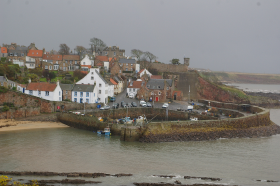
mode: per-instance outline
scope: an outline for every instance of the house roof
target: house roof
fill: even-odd
[[[74,86],[73,84],[64,84],[60,83],[60,86],[62,90],[72,90]]]
[[[43,50],[29,50],[28,54],[27,55],[27,56],[34,57],[42,57],[43,55]]]
[[[127,59],[121,58],[119,61],[119,63],[129,63],[136,64],[136,63],[135,59]]]
[[[102,62],[106,61],[109,61],[108,57],[106,56],[97,56],[96,55],[95,60],[104,61]]]
[[[86,67],[90,69],[91,67],[91,65],[81,65],[81,67]]]
[[[115,85],[117,85],[117,83],[111,78],[110,77],[110,82],[111,82]]]
[[[78,55],[63,55],[63,59],[66,60],[80,60],[80,56]]]
[[[113,58],[109,58],[109,62],[113,61],[111,60],[116,60],[118,58],[115,57]]]
[[[43,59],[49,60],[62,61],[62,55],[57,55],[47,54],[43,54]]]
[[[132,81],[134,82],[130,82],[128,86],[128,88],[141,88],[142,86],[142,81]]]
[[[159,90],[163,90],[164,88],[164,83],[166,80],[166,84],[167,82],[169,86],[172,86],[172,80],[170,79],[150,79],[147,83],[147,88],[152,89]]]
[[[90,85],[80,84],[75,84],[72,91],[85,92],[93,92],[94,88],[94,85]]]
[[[101,81],[102,79],[104,83],[108,83],[107,82],[101,75],[97,70],[95,70],[96,74],[100,77]]]
[[[181,93],[183,92],[179,91],[173,91],[172,95],[173,97],[176,93],[176,96],[181,96]]]
[[[7,48],[5,47],[1,47],[1,53],[7,53]]]
[[[35,83],[29,83],[26,88],[26,90],[32,90],[47,91],[52,91],[50,92],[54,91],[57,86],[57,84],[56,83],[52,83],[42,82],[37,83],[33,82]]]
[[[102,62],[98,62],[95,66],[104,66]]]
[[[151,77],[149,78],[154,79],[162,79],[162,76],[160,75],[151,75]]]
[[[7,81],[7,80],[4,76],[0,76],[0,82]]]
[[[139,74],[145,70],[146,69],[143,69],[138,72]]]

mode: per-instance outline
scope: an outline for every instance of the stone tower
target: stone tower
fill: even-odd
[[[189,66],[189,62],[190,58],[185,58],[184,56],[184,65]]]

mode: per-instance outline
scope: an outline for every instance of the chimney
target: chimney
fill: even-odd
[[[31,83],[31,78],[29,78],[28,82]]]
[[[57,78],[57,83],[55,84],[59,85],[59,80]]]

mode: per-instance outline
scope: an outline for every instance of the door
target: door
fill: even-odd
[[[80,98],[80,103],[83,103],[83,98]]]
[[[159,100],[158,96],[157,98],[156,96],[156,102],[160,101]]]
[[[176,93],[174,96],[174,100],[176,100]]]
[[[23,93],[25,93],[25,88],[23,88]]]

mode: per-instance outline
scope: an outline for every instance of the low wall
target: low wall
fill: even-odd
[[[13,118],[14,119],[26,117],[39,115],[40,113],[40,107],[30,108],[31,107],[27,107],[25,108],[10,108],[9,111],[4,112],[0,112],[0,119],[9,119]]]

